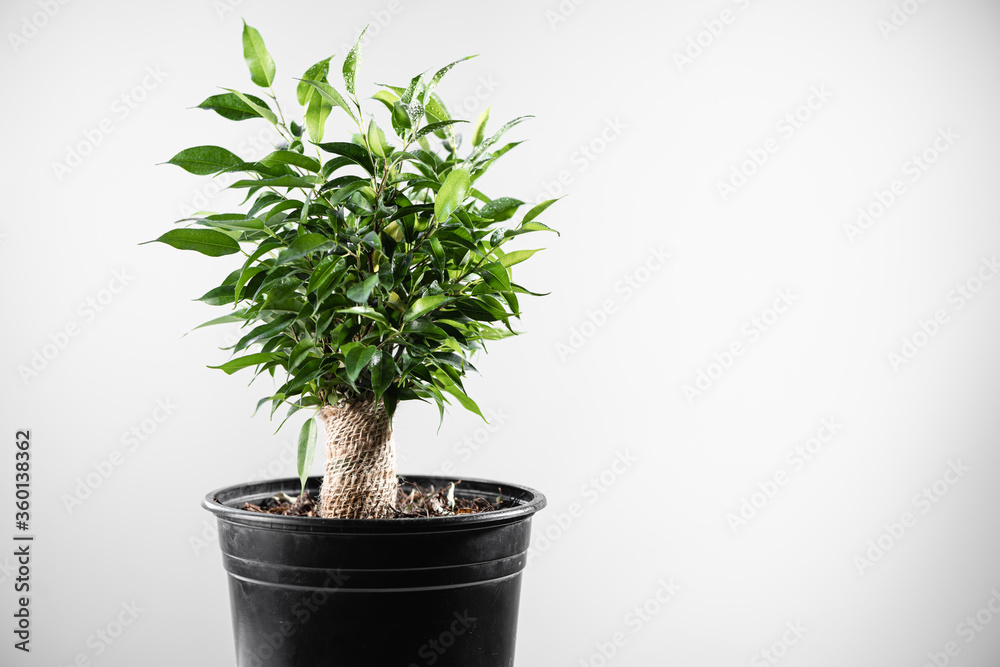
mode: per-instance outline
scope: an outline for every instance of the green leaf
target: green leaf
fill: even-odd
[[[478,57],[475,55],[470,55],[449,64],[439,70],[430,81],[424,94],[425,101],[432,93],[444,76],[456,65],[471,58]]]
[[[181,167],[190,173],[201,176],[214,174],[226,169],[243,164],[242,160],[236,155],[227,149],[216,146],[200,146],[183,150],[166,163]]]
[[[516,211],[525,202],[509,197],[501,197],[491,201],[482,208],[479,212],[479,216],[495,221],[503,221],[512,217]]]
[[[296,166],[317,173],[321,170],[321,163],[316,159],[294,151],[284,150],[277,150],[259,161],[266,166],[271,166],[285,164]]]
[[[256,353],[234,359],[219,366],[210,366],[208,368],[219,369],[230,375],[247,367],[260,365],[283,358],[283,355],[275,353]]]
[[[356,382],[361,372],[370,362],[377,350],[375,346],[360,344],[362,343],[351,342],[342,347],[345,359],[345,370],[351,382]]]
[[[232,285],[224,285],[212,289],[197,300],[204,302],[210,305],[216,306],[228,304],[234,302],[234,289]]]
[[[315,418],[309,418],[303,424],[299,434],[298,443],[297,469],[302,488],[302,492],[304,492],[309,473],[315,456],[315,450],[317,439],[317,427]]]
[[[237,314],[227,315],[212,319],[197,326],[191,331],[196,330],[201,328],[223,324],[233,323],[237,322],[244,321],[243,312],[245,311],[238,311]]]
[[[315,143],[321,142],[325,133],[325,128],[326,122],[333,107],[318,95],[310,99],[305,115],[305,120],[308,133],[311,140]]]
[[[444,295],[433,295],[422,297],[412,304],[404,316],[403,321],[408,322],[420,317],[433,310],[453,300],[455,298]]]
[[[198,108],[213,110],[221,116],[234,121],[240,121],[258,118],[268,118],[268,115],[273,115],[265,101],[252,95],[245,95],[255,106],[251,106],[239,96],[230,92],[209,97],[201,103]],[[262,115],[258,109],[266,109],[267,115]]]
[[[325,100],[330,104],[340,107],[350,115],[353,120],[355,118],[354,114],[347,103],[339,93],[332,86],[325,82],[309,80],[302,80],[299,85],[304,85],[313,89]]]
[[[278,119],[276,115],[269,109],[266,104],[262,106],[254,102],[257,98],[233,89],[223,88],[223,89],[236,96],[245,104],[255,111],[261,116],[273,124],[277,125]]]
[[[448,120],[439,122],[432,123],[420,129],[416,134],[416,138],[418,139],[427,135],[433,132],[435,133],[448,126],[459,123],[466,123],[469,121],[461,120]]]
[[[303,75],[296,89],[298,102],[303,106],[307,106],[313,94],[314,89],[306,81],[322,82],[326,82],[330,63],[332,56],[312,65]]]
[[[472,144],[474,147],[479,145],[483,141],[486,125],[488,121],[490,111],[490,107],[487,107],[478,117],[474,127],[472,139]]]
[[[187,250],[193,250],[205,255],[215,257],[238,253],[240,249],[239,244],[231,236],[215,230],[207,229],[178,229],[167,232],[153,241],[146,243],[159,242],[164,243],[178,249]]]
[[[308,233],[299,235],[275,260],[275,266],[280,266],[301,258],[311,253],[321,249],[334,246],[335,243],[322,234],[316,233]]]
[[[384,158],[391,152],[391,148],[387,143],[384,132],[378,126],[374,119],[370,120],[367,136],[368,145],[374,155]]]
[[[535,249],[531,250],[521,250],[509,252],[500,258],[500,264],[506,268],[524,261],[543,249]]]
[[[389,326],[388,320],[382,314],[370,307],[366,306],[356,306],[350,308],[337,310],[338,313],[352,314],[366,317],[386,326]]]
[[[370,173],[373,173],[374,167],[370,158],[366,150],[361,146],[347,142],[329,142],[318,145],[322,150],[349,158]]]
[[[530,115],[526,115],[514,119],[504,125],[493,135],[478,145],[469,158],[468,162],[473,162],[491,146],[497,142],[507,131],[527,119],[534,117]]]
[[[434,375],[439,384],[440,389],[454,396],[464,408],[486,420],[479,407],[474,400],[469,397],[462,389],[457,386],[442,372],[436,372]]]
[[[465,168],[456,168],[449,173],[437,194],[435,201],[435,218],[440,222],[446,221],[466,197],[471,186],[470,171]]]
[[[252,82],[262,87],[270,87],[273,83],[276,71],[275,63],[268,52],[258,31],[244,22],[244,27],[242,39],[243,43],[244,57],[251,74]]]
[[[346,292],[346,296],[357,303],[362,304],[367,302],[374,287],[378,282],[378,274],[373,274],[362,282],[354,284],[347,288]]]
[[[560,198],[557,198],[544,201],[535,206],[527,212],[522,221],[522,226],[532,221]]]
[[[349,94],[354,95],[355,91],[356,78],[361,59],[362,40],[368,28],[367,25],[359,35],[355,44],[346,56],[342,70],[345,86]]]
[[[375,400],[378,401],[395,378],[397,370],[393,357],[385,351],[378,350],[373,357],[370,365],[372,388],[375,394]]]

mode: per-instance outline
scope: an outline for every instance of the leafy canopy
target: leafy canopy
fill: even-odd
[[[473,126],[471,148],[462,154],[456,125],[468,121],[452,118],[435,89],[457,60],[430,76],[416,75],[404,86],[384,86],[371,97],[386,109],[395,140],[362,107],[355,89],[363,34],[342,63],[345,96],[328,81],[332,57],[317,62],[299,78],[296,90],[304,121],[287,123],[272,88],[277,68],[258,31],[244,24],[243,49],[252,80],[270,100],[228,88],[198,105],[232,121],[265,121],[275,126],[285,143],[259,161],[247,162],[223,147],[201,146],[183,150],[168,162],[198,176],[237,172],[247,175],[230,186],[247,192],[241,212],[200,215],[155,240],[213,257],[242,254],[245,261],[199,300],[233,310],[200,326],[242,321],[245,334],[232,348],[235,357],[218,367],[229,375],[246,367],[285,380],[278,390],[257,405],[271,404],[271,414],[287,403],[289,416],[300,409],[359,399],[381,400],[390,416],[402,400],[434,401],[442,414],[450,399],[483,416],[462,385],[473,354],[488,342],[515,334],[510,319],[520,316],[519,295],[532,293],[513,281],[512,268],[539,250],[506,250],[506,245],[521,234],[553,230],[536,219],[554,200],[535,205],[516,223],[509,222],[525,203],[512,197],[488,198],[475,184],[496,160],[521,142],[498,144],[505,133],[528,117],[512,119],[492,135],[486,135],[487,109]],[[351,118],[358,131],[347,141],[324,141],[326,120],[335,109]],[[304,427],[299,457],[311,459],[316,426],[310,419]]]

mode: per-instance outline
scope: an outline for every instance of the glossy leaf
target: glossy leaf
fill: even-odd
[[[361,59],[362,41],[368,28],[366,27],[359,35],[355,44],[349,52],[345,59],[342,71],[345,87],[350,95],[355,95],[356,78]]]
[[[475,147],[483,142],[486,125],[487,124],[490,112],[490,107],[487,107],[478,117],[474,127],[471,144]]]
[[[465,199],[471,186],[470,172],[464,168],[456,168],[449,173],[437,194],[434,212],[436,220],[443,222],[448,219],[451,215]]]
[[[234,359],[218,366],[209,366],[209,368],[223,370],[225,373],[230,375],[238,371],[249,367],[256,366],[281,359],[281,355],[274,353],[256,353]]]
[[[253,83],[262,87],[270,87],[273,83],[276,71],[276,66],[271,56],[268,52],[258,31],[248,25],[244,20],[243,41],[244,58],[249,69]]]
[[[258,118],[266,118],[273,115],[265,101],[252,95],[245,95],[246,98],[252,102],[254,107],[247,103],[238,95],[231,92],[212,96],[200,103],[199,108],[213,110],[221,116],[230,120],[240,121]],[[267,110],[267,115],[262,114],[259,109]]]
[[[318,82],[326,82],[332,57],[320,61],[312,66],[303,74],[302,79],[299,83],[296,90],[298,102],[303,106],[307,106],[314,92],[314,88],[308,83],[309,81]]]
[[[168,161],[168,163],[177,166],[195,175],[209,175],[217,173],[231,167],[243,164],[242,160],[236,155],[227,149],[216,146],[200,146],[183,150]]]
[[[209,229],[176,229],[162,235],[154,241],[164,243],[178,249],[195,251],[208,256],[217,257],[240,252],[239,244],[231,237],[221,232]]]
[[[315,451],[318,431],[315,418],[309,418],[303,424],[300,430],[298,441],[297,464],[297,470],[301,485],[302,492],[304,492],[309,473],[315,456]]]

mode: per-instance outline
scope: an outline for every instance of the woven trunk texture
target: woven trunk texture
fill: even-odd
[[[321,410],[327,441],[327,464],[320,495],[320,516],[327,518],[384,518],[390,515],[397,493],[397,478],[396,455],[390,419],[383,406],[368,401],[336,406],[328,405]]]

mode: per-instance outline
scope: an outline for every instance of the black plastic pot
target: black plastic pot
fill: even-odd
[[[246,502],[258,502],[279,492],[298,494],[300,482],[293,478],[222,488],[207,495],[202,504],[218,518],[220,544],[229,578],[238,667],[508,667],[513,665],[521,576],[526,563],[532,515],[546,505],[545,496],[532,489],[483,480],[464,480],[457,488],[457,496],[503,497],[513,506],[487,513],[445,517],[375,520],[342,520],[268,515],[239,509]],[[442,487],[452,480],[416,476],[406,478],[422,486]],[[320,478],[309,478],[309,489],[318,493]]]

